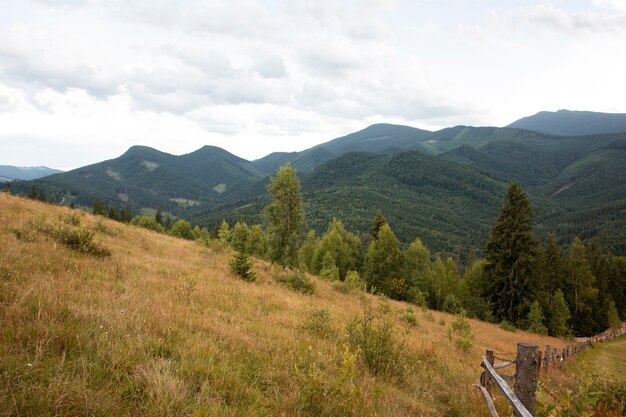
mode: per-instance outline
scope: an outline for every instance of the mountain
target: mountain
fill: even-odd
[[[542,111],[532,116],[522,118],[510,124],[506,127],[512,128],[525,129],[539,132],[565,136],[586,135],[605,133],[611,133],[626,132],[626,114],[612,113],[604,113],[584,111],[559,110],[555,112]]]
[[[25,180],[32,180],[63,172],[63,171],[42,166],[34,167],[21,167],[5,165],[0,165],[0,181]]]
[[[24,192],[32,186],[45,188],[47,196],[59,201],[63,198],[66,204],[73,202],[79,205],[91,205],[96,197],[103,199],[106,204],[121,205],[128,203],[136,209],[154,209],[158,207],[173,212],[188,206],[221,202],[224,196],[252,182],[258,182],[262,176],[261,172],[248,161],[231,154],[221,148],[206,146],[192,153],[180,156],[176,156],[143,146],[133,146],[125,153],[117,158],[58,174],[30,183],[16,183],[16,190]]]
[[[407,126],[388,124],[374,124],[362,130],[330,141],[300,152],[283,153],[279,152],[271,154],[263,158],[253,161],[254,165],[267,175],[274,173],[278,168],[287,162],[291,162],[292,166],[300,172],[308,172],[327,161],[349,152],[365,152],[388,153],[407,148],[430,135],[432,132]]]

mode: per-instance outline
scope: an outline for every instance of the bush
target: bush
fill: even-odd
[[[499,325],[500,329],[506,330],[507,331],[514,332],[516,331],[516,327],[511,323],[506,320],[502,320]]]
[[[365,284],[359,276],[358,272],[354,271],[348,271],[344,281],[339,281],[333,282],[333,288],[336,290],[345,294],[350,293],[354,291],[365,291]]]
[[[137,216],[132,219],[130,223],[134,225],[158,232],[159,233],[164,233],[165,231],[164,227],[152,216]]]
[[[256,278],[256,274],[251,270],[252,264],[250,260],[246,254],[241,252],[237,252],[234,256],[229,265],[230,267],[230,272],[235,275],[238,276],[246,281],[254,281]]]
[[[391,377],[402,377],[404,372],[404,368],[401,354],[403,346],[396,341],[393,325],[389,319],[381,319],[375,316],[369,307],[366,307],[363,318],[353,318],[348,324],[346,329],[347,333],[347,343],[352,351],[360,350],[365,364],[373,375],[377,375]]]
[[[170,230],[170,234],[174,236],[188,240],[194,240],[193,231],[190,224],[186,220],[180,219],[175,222]]]
[[[448,337],[450,341],[454,341],[457,347],[462,351],[467,353],[473,345],[473,335],[470,324],[463,313],[458,315],[456,319],[450,323],[448,330]]]
[[[49,234],[58,241],[71,249],[81,253],[89,254],[100,257],[110,256],[111,254],[110,250],[99,244],[93,241],[94,232],[87,229],[83,226],[79,227],[74,227],[62,225],[56,225],[56,227],[52,226],[44,226],[44,231]]]
[[[405,321],[407,323],[412,326],[417,326],[418,324],[417,317],[413,311],[412,309],[408,309],[401,315],[401,320]]]
[[[325,338],[330,336],[334,333],[332,328],[331,321],[331,315],[329,309],[314,309],[309,312],[304,322],[303,327],[306,331],[312,334]]]
[[[315,290],[315,285],[313,281],[304,273],[298,270],[294,270],[278,274],[275,278],[275,281],[284,286],[292,290],[300,292],[306,294],[313,294]]]

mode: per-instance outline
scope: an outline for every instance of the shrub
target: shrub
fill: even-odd
[[[331,315],[328,309],[320,308],[322,309],[312,309],[308,314],[302,327],[308,332],[315,335],[326,338],[334,334],[331,323]]]
[[[450,323],[448,330],[448,337],[450,341],[454,341],[457,347],[462,351],[467,353],[473,345],[473,335],[469,321],[466,318],[464,313],[458,314],[456,319]]]
[[[111,254],[110,250],[99,244],[93,241],[94,233],[83,226],[79,227],[60,225],[53,226],[45,225],[42,230],[64,245],[78,252],[89,254],[100,257],[110,256]]]
[[[407,323],[412,326],[417,326],[418,324],[417,317],[413,311],[412,309],[407,309],[402,315],[400,318]]]
[[[185,220],[179,218],[172,226],[170,230],[171,235],[184,239],[189,240],[194,240],[193,231],[190,224]]]
[[[284,286],[292,290],[300,292],[306,294],[313,294],[315,290],[315,285],[313,281],[304,273],[298,270],[294,270],[286,272],[280,273],[275,276],[275,281]]]
[[[358,272],[354,271],[348,271],[344,281],[337,281],[333,283],[333,288],[336,290],[345,294],[350,293],[354,291],[365,291],[365,284],[359,276]]]
[[[241,252],[237,252],[234,256],[229,265],[230,267],[230,272],[234,275],[238,276],[246,281],[254,281],[256,278],[256,274],[251,270],[252,264],[249,258],[246,254]]]
[[[158,232],[159,233],[164,233],[165,231],[164,227],[152,216],[137,216],[132,219],[130,223],[134,225]]]
[[[444,302],[442,307],[443,311],[445,311],[454,314],[458,314],[462,311],[462,306],[460,300],[453,294],[447,294],[444,300]]]
[[[403,348],[401,344],[396,341],[394,327],[389,319],[381,319],[375,316],[369,307],[366,307],[363,318],[354,317],[348,324],[346,329],[347,333],[347,342],[349,346],[353,351],[360,350],[365,364],[372,374],[390,377],[402,377],[404,372],[401,353]]]
[[[499,325],[500,329],[506,330],[507,331],[514,332],[516,331],[516,327],[511,323],[506,320],[502,320]]]

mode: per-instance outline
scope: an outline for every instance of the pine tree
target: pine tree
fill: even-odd
[[[256,224],[250,230],[247,242],[247,247],[246,252],[256,257],[260,258],[264,258],[267,253],[267,238],[265,233],[260,225]]]
[[[412,242],[404,253],[404,276],[406,276],[411,286],[422,292],[429,293],[431,289],[430,286],[430,278],[432,266],[430,260],[430,253],[428,249],[418,237]]]
[[[169,230],[171,228],[172,224],[172,219],[170,214],[168,212],[166,215],[165,223],[164,225],[165,229]]]
[[[487,276],[488,287],[483,295],[490,300],[493,306],[495,317],[499,320],[506,320],[515,323],[526,318],[527,313],[536,291],[536,283],[534,279],[537,244],[533,237],[532,225],[534,214],[526,194],[514,181],[508,189],[506,203],[501,209],[486,249],[486,261],[485,272]]]
[[[615,302],[611,299],[608,303],[607,314],[608,327],[613,331],[618,330],[622,327],[622,323],[616,308]]]
[[[163,225],[163,219],[162,212],[160,208],[157,208],[156,214],[155,215],[155,219],[159,224]]]
[[[572,243],[567,265],[566,299],[572,311],[572,324],[576,335],[588,335],[593,334],[595,328],[592,313],[592,308],[598,297],[598,290],[594,287],[595,279],[591,271],[587,256],[587,248],[577,236]]]
[[[32,185],[31,188],[29,195],[29,198],[33,200],[36,200],[37,198],[37,194],[36,189],[34,185]]]
[[[562,281],[566,271],[562,250],[557,243],[556,237],[553,233],[549,233],[548,241],[545,248],[541,254],[539,262],[540,267],[541,281],[543,285],[543,289],[548,295],[553,294],[559,289],[562,288],[563,283]]]
[[[244,221],[243,223],[237,222],[233,228],[232,232],[231,245],[234,250],[240,252],[246,253],[247,249],[247,241],[250,233],[250,229]]]
[[[243,279],[247,281],[254,281],[256,278],[256,274],[252,270],[252,264],[248,256],[241,252],[237,252],[234,256],[229,265],[231,273],[238,276]]]
[[[126,204],[122,212],[120,217],[121,221],[125,223],[129,223],[132,219],[133,218],[133,214],[129,204]]]
[[[402,254],[399,246],[399,242],[388,224],[384,224],[379,230],[377,239],[370,241],[365,261],[365,279],[369,288],[373,288],[385,294],[390,293],[392,279],[400,278],[403,264],[402,259]]]
[[[372,222],[372,224],[369,233],[372,239],[374,240],[378,239],[378,234],[381,228],[384,224],[388,224],[385,218],[380,209],[378,209]]]
[[[93,214],[96,215],[106,216],[106,209],[104,204],[102,200],[98,198],[96,198],[93,208]]]
[[[110,206],[107,213],[107,217],[113,220],[118,221],[120,220],[120,216],[119,212],[116,207],[112,205],[113,206]]]
[[[38,200],[43,202],[47,202],[46,196],[44,188],[39,189]]]
[[[178,219],[173,225],[170,231],[170,234],[177,237],[188,240],[193,240],[194,238],[193,231],[189,222],[183,219]]]
[[[548,333],[547,329],[544,324],[544,315],[539,302],[535,300],[530,306],[530,310],[527,317],[528,323],[528,330],[535,333],[542,335],[547,335]]]
[[[312,267],[314,273],[320,273],[323,266],[324,259],[328,256],[332,259],[334,266],[339,270],[339,278],[343,280],[348,271],[360,269],[361,263],[361,253],[362,247],[360,238],[346,230],[341,221],[333,219],[329,225],[326,233],[317,244],[315,249]]]
[[[558,289],[551,298],[548,313],[548,326],[550,335],[559,337],[566,336],[569,332],[568,322],[571,316],[568,306],[562,291]]]
[[[218,231],[218,239],[220,243],[223,247],[227,247],[230,243],[232,235],[232,232],[228,224],[224,219],[221,224],[220,228]]]
[[[301,237],[304,231],[305,223],[300,185],[295,171],[289,162],[278,170],[275,176],[267,187],[272,199],[271,203],[263,210],[268,229],[269,252],[270,260],[285,266],[296,266],[297,258]]]
[[[4,192],[11,195],[12,193],[12,187],[10,182],[6,182],[4,188]]]

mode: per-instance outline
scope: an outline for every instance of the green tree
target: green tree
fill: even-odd
[[[164,233],[164,227],[157,222],[156,222],[155,218],[151,216],[136,216],[131,220],[130,224],[134,225],[155,231],[160,233]]]
[[[544,249],[539,256],[539,272],[541,279],[542,289],[548,297],[556,292],[557,290],[562,288],[563,282],[563,277],[566,272],[565,264],[561,247],[558,245],[555,234],[549,233],[548,241]]]
[[[231,242],[231,246],[234,250],[239,252],[246,253],[247,251],[247,242],[250,233],[250,229],[248,225],[244,222],[237,222],[234,226],[232,232]]]
[[[506,202],[501,210],[486,247],[486,261],[485,272],[488,284],[483,295],[488,298],[493,306],[495,317],[499,320],[506,320],[515,323],[526,318],[527,313],[536,292],[536,283],[534,279],[537,244],[533,237],[532,223],[534,218],[534,213],[527,196],[520,186],[513,182],[508,189]]]
[[[162,225],[163,225],[163,219],[162,212],[160,208],[157,208],[156,215],[155,213],[155,218],[156,222]]]
[[[29,195],[29,198],[33,200],[36,200],[37,198],[37,194],[36,189],[34,185],[32,185],[31,188]]]
[[[622,326],[621,320],[620,318],[614,301],[610,300],[608,304],[607,315],[608,326],[612,331],[619,330]]]
[[[120,214],[116,207],[113,205],[111,205],[108,210],[107,213],[107,217],[113,220],[118,221],[120,220]]]
[[[241,252],[237,252],[234,256],[229,265],[231,273],[238,276],[246,281],[254,281],[256,278],[256,274],[252,270],[252,263],[249,258],[247,254]]]
[[[12,187],[10,182],[6,182],[4,188],[4,192],[10,194],[12,194]]]
[[[93,208],[93,214],[96,215],[106,216],[106,210],[105,206],[103,202],[100,198],[96,198]]]
[[[547,335],[548,331],[544,323],[544,315],[539,302],[535,300],[530,306],[530,310],[527,316],[528,324],[528,330],[535,333],[542,335]]]
[[[378,209],[372,222],[372,224],[369,233],[372,239],[375,240],[378,238],[378,234],[382,226],[382,225],[387,224],[387,220],[385,218],[380,209]]]
[[[438,255],[433,263],[433,267],[431,272],[430,293],[429,299],[431,308],[442,310],[445,299],[449,295],[456,295],[457,292],[458,280],[455,275],[456,271],[456,266],[454,260],[448,256],[445,263]]]
[[[264,210],[264,216],[268,227],[269,255],[271,261],[276,262],[284,266],[296,266],[300,241],[305,227],[305,222],[300,185],[295,171],[289,162],[277,171],[267,188],[271,196],[272,201]]]
[[[551,298],[548,313],[548,328],[550,335],[559,337],[566,336],[569,332],[568,322],[571,316],[570,311],[562,291],[558,289]]]
[[[430,280],[432,266],[430,260],[430,253],[428,249],[419,238],[416,238],[409,246],[404,253],[404,276],[406,276],[411,286],[422,292],[428,293],[432,290],[430,286],[431,278]]]
[[[232,232],[228,223],[224,219],[221,224],[220,228],[218,231],[218,239],[221,244],[221,245],[225,247],[229,245],[231,240],[232,234]]]
[[[194,238],[193,231],[191,225],[187,221],[183,219],[178,219],[173,225],[169,233],[174,236],[188,240],[193,240]]]
[[[165,224],[164,222],[164,227],[169,230],[171,228],[172,224],[172,219],[170,214],[168,212],[166,215]]]
[[[298,255],[299,264],[307,271],[311,273],[315,273],[313,269],[313,264],[315,252],[318,242],[316,235],[315,230],[311,229],[307,234],[305,239],[302,245],[299,250]]]
[[[330,267],[330,261],[325,259],[329,257],[333,264],[338,269],[339,275],[339,279],[344,279],[346,274],[349,270],[356,270],[360,269],[361,263],[361,254],[362,246],[360,238],[346,230],[341,221],[333,219],[329,225],[326,233],[317,244],[314,252],[313,265],[313,273],[320,273],[324,267]]]
[[[468,316],[478,318],[487,321],[493,321],[492,309],[489,301],[482,296],[483,290],[487,284],[485,278],[484,269],[486,262],[485,260],[475,260],[470,266],[465,269],[464,273],[459,285],[459,295],[463,306],[467,312]]]
[[[129,223],[132,219],[133,218],[133,214],[129,204],[126,204],[121,214],[121,221],[125,223]]]
[[[260,225],[256,224],[257,225],[253,225],[250,231],[246,245],[246,252],[250,254],[259,258],[264,258],[267,253],[267,238],[265,233]]]
[[[400,277],[403,265],[399,242],[388,224],[384,224],[379,230],[377,239],[370,241],[365,261],[365,279],[369,288],[373,288],[385,294],[390,294],[392,280]]]
[[[47,202],[46,196],[44,188],[41,188],[39,191],[38,198],[37,198],[38,200],[43,202]]]
[[[572,311],[572,323],[574,331],[576,335],[588,335],[593,334],[595,328],[592,313],[594,304],[597,300],[598,294],[598,289],[594,287],[595,279],[591,271],[587,256],[587,248],[577,236],[572,243],[567,263],[566,286],[567,290],[566,299]]]

